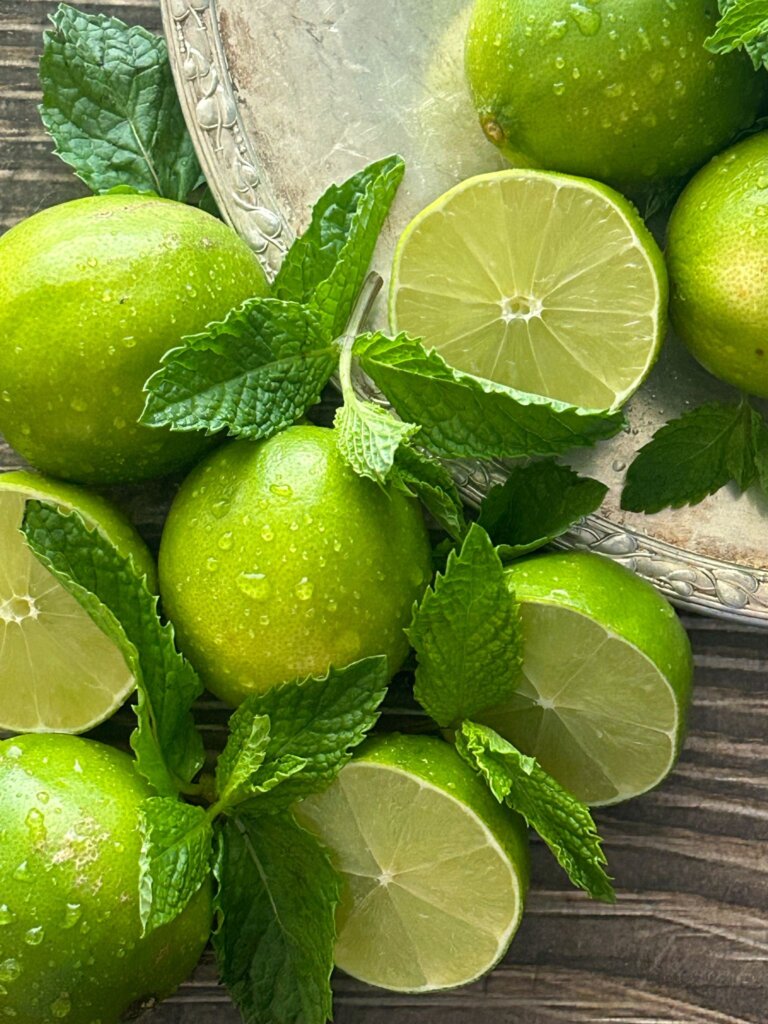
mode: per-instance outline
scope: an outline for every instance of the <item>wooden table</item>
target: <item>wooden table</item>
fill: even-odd
[[[686,616],[696,656],[696,695],[685,753],[673,777],[655,793],[597,816],[620,897],[615,908],[596,904],[572,890],[540,843],[534,845],[534,883],[524,924],[505,963],[488,978],[468,989],[431,997],[403,997],[375,991],[341,976],[335,982],[337,1024],[552,1024],[736,1024],[768,1021],[768,633]],[[54,155],[35,112],[39,94],[35,69],[47,16],[56,6],[53,0],[2,0],[0,7],[0,223],[2,231],[36,210],[87,192]],[[150,1018],[156,1024],[226,1024],[240,1019],[216,983],[213,965],[206,959],[192,980]],[[119,0],[109,4],[81,0],[81,8],[109,13],[160,30],[156,0]],[[157,490],[148,501],[124,494],[140,525],[151,532]],[[17,465],[17,458],[0,441],[0,469]]]

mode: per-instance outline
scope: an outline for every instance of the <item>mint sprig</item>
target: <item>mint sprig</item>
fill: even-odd
[[[568,467],[551,460],[545,460],[511,468],[506,483],[491,488],[481,505],[478,522],[488,533],[497,547],[502,560],[510,560],[539,549],[567,531],[573,524],[600,507],[608,491],[607,486],[591,478],[581,477]]]
[[[204,689],[193,667],[175,650],[173,626],[161,622],[157,611],[158,598],[147,590],[145,579],[138,576],[131,560],[122,557],[104,535],[87,527],[77,512],[65,513],[52,506],[34,500],[28,501],[22,529],[32,551],[121,649],[136,678],[138,699],[135,709],[138,722],[131,739],[139,770],[160,794],[174,796],[181,790],[187,789],[204,762],[203,744],[190,713],[193,703]]]
[[[664,425],[638,453],[628,470],[621,501],[622,509],[651,514],[663,509],[694,505],[732,481],[742,492],[756,483],[768,494],[768,424],[744,398],[739,404],[713,403],[699,407]]]
[[[138,26],[130,26],[116,18],[82,12],[63,3],[51,17],[54,30],[47,32],[39,70],[44,96],[39,110],[45,127],[54,139],[56,152],[95,193],[102,193],[121,185],[184,202],[201,181],[201,172],[177,97],[164,40]]]
[[[768,65],[768,0],[718,0],[721,16],[714,33],[704,42],[707,49],[716,54],[725,54],[738,49],[744,49],[752,59],[755,69]]]
[[[467,529],[463,503],[455,483],[446,467],[436,457],[430,456],[426,451],[402,444],[398,449],[390,476],[392,486],[411,496],[419,499],[438,525],[455,540],[462,540]]]
[[[586,891],[593,899],[609,902],[615,902],[615,893],[605,869],[606,860],[595,824],[588,807],[569,793],[539,765],[535,758],[526,756],[488,727],[465,721],[456,738],[456,746],[459,753],[485,780],[496,799],[521,815],[545,842],[574,885]]]

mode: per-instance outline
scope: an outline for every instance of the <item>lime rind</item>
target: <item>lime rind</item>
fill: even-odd
[[[471,177],[444,194],[410,221],[396,248],[388,307],[392,327],[420,337],[456,368],[509,387],[587,408],[616,410],[635,392],[650,371],[666,332],[667,280],[662,254],[634,207],[616,191],[597,182],[549,172],[514,169]]]

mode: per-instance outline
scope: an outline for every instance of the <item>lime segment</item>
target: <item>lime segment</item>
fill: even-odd
[[[674,766],[681,744],[691,683],[690,642],[671,607],[654,589],[624,568],[597,556],[582,554],[547,555],[520,563],[508,572],[520,603],[525,652],[522,684],[514,699],[480,717],[525,753],[536,756],[544,768],[577,797],[592,805],[615,803],[643,793],[658,784]]]
[[[101,632],[81,606],[31,553],[20,531],[26,500],[31,497],[54,501],[66,508],[76,507],[91,525],[97,524],[124,554],[132,554],[137,567],[153,580],[152,560],[136,533],[115,509],[99,498],[73,487],[29,474],[13,473],[0,476],[0,729],[16,732],[83,732],[102,722],[128,698],[136,682],[118,647]]]
[[[636,211],[620,194],[597,182],[539,171],[509,170],[471,178],[449,191],[415,217],[403,234],[396,252],[390,294],[390,316],[394,329],[420,337],[453,367],[510,387],[593,409],[619,408],[638,387],[653,365],[666,330],[667,281],[661,252]]]
[[[395,991],[424,992],[470,983],[492,968],[504,954],[518,926],[522,913],[528,870],[525,830],[519,818],[503,810],[450,746],[432,738],[390,736],[370,741],[356,760],[346,767],[328,790],[301,803],[298,819],[327,845],[346,886],[338,915],[337,965],[352,976]]]

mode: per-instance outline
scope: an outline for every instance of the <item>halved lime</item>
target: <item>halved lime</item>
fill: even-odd
[[[575,796],[593,805],[618,803],[647,791],[662,781],[675,765],[681,746],[692,684],[692,657],[688,637],[671,605],[646,582],[612,560],[588,553],[547,554],[517,563],[506,571],[520,603],[524,642],[523,681],[518,694],[504,705],[479,717],[524,752],[537,757],[544,768]]]
[[[639,386],[653,365],[666,332],[668,285],[662,253],[632,204],[613,189],[590,180],[541,171],[515,169],[472,177],[451,189],[415,217],[404,232],[396,250],[390,292],[390,317],[393,329],[420,337],[455,368],[513,388],[594,409],[619,408]]]
[[[498,805],[483,783],[448,744],[436,738],[390,735],[370,740],[325,792],[305,800],[296,810],[299,821],[323,841],[344,881],[344,892],[337,916],[336,965],[355,978],[395,991],[427,992],[472,982],[492,968],[505,953],[520,923],[529,873],[526,830],[520,818]]]
[[[82,489],[30,473],[17,472],[0,475],[0,729],[16,732],[83,732],[102,722],[126,700],[136,684],[120,650],[95,624],[80,605],[30,551],[20,530],[26,499],[48,500],[66,509],[77,509],[89,525],[97,527],[126,556],[132,556],[138,571],[147,575],[150,586],[155,587],[155,569],[150,553],[130,523],[107,501]]]

